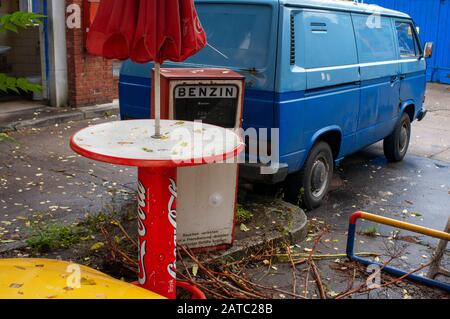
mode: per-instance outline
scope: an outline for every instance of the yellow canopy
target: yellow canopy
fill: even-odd
[[[120,281],[91,268],[57,260],[37,259],[4,259],[0,261],[0,299],[165,299],[156,294],[131,284]]]

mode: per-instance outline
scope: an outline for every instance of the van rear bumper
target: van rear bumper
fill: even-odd
[[[289,168],[287,164],[278,164],[278,167],[271,167],[267,165],[261,164],[250,164],[246,163],[240,165],[240,178],[250,182],[269,184],[276,184],[284,181],[288,175]],[[262,172],[271,172],[271,174],[265,174]]]
[[[417,120],[420,121],[422,121],[426,116],[428,112],[427,110],[423,109],[421,109],[418,114],[417,116]]]

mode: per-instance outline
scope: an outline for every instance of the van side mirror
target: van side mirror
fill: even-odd
[[[433,54],[433,48],[434,46],[433,42],[428,42],[425,44],[424,51],[424,57],[427,58],[431,58]]]

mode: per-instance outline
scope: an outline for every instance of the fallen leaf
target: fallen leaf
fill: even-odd
[[[199,267],[198,264],[194,264],[192,268],[192,273],[195,278],[197,276]]]
[[[241,231],[245,232],[249,232],[250,230],[245,224],[241,224],[240,229]]]
[[[2,244],[6,244],[13,243],[16,241],[14,240],[0,240],[1,245]]]
[[[412,299],[412,298],[409,294],[409,293],[405,288],[403,291],[403,299]]]
[[[23,285],[24,284],[13,283],[11,284],[10,284],[9,288],[16,289],[18,289],[22,287]]]
[[[103,248],[106,245],[102,242],[99,242],[91,246],[90,250],[93,251],[97,251]]]
[[[338,296],[338,292],[337,294],[335,291],[332,291],[328,292],[328,295],[333,298],[336,298],[334,297]]]
[[[89,286],[93,286],[96,285],[96,282],[92,279],[87,278],[83,277],[80,282],[81,282],[81,285]]]

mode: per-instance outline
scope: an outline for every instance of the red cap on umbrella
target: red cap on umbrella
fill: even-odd
[[[197,14],[193,0],[102,0],[99,7],[98,12],[93,24],[88,33],[87,46],[89,52],[94,55],[102,56],[106,58],[124,60],[130,58],[135,62],[144,63],[154,61],[158,63],[168,60],[176,62],[183,61],[203,48],[206,44],[206,36]]]

